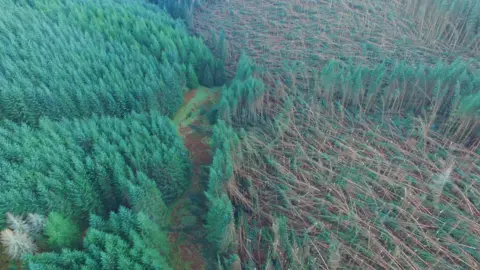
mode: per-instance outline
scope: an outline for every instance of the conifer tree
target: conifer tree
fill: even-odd
[[[5,48],[0,67],[4,71],[0,77],[0,119],[7,119],[15,122],[38,126],[40,117],[47,117],[58,120],[62,118],[90,117],[95,114],[100,115],[122,116],[134,111],[139,112],[153,110],[157,110],[168,116],[172,116],[182,104],[187,75],[187,68],[191,64],[193,69],[188,70],[191,83],[195,82],[193,72],[201,83],[211,87],[217,82],[222,84],[222,66],[216,65],[212,54],[200,39],[188,36],[187,31],[180,22],[172,19],[160,8],[145,3],[141,0],[122,2],[107,0],[99,4],[96,0],[74,1],[58,1],[36,0],[34,5],[19,1],[3,0],[6,14],[0,20],[1,31],[8,34],[9,40],[0,40],[0,45]],[[28,44],[22,40],[29,40]],[[220,79],[215,78],[217,73]]]
[[[232,203],[226,193],[226,187],[229,181],[232,181],[233,173],[233,156],[240,151],[238,148],[239,140],[233,129],[223,121],[219,121],[214,129],[214,133],[212,137],[212,146],[215,152],[212,164],[210,168],[208,187],[206,194],[209,204],[209,209],[206,218],[207,239],[215,246],[215,253],[228,257],[234,256],[233,252],[236,243],[233,233],[234,229],[233,210]]]
[[[207,224],[206,223],[207,234],[207,238],[210,243],[214,244],[219,253],[226,252],[230,248],[234,241],[234,237],[232,234],[231,227],[233,220],[233,208],[230,199],[224,193],[217,197],[215,196],[207,196],[209,200],[210,204],[209,210],[206,216]]]
[[[222,30],[219,35],[218,40],[216,47],[217,54],[217,58],[223,62],[223,64],[226,60],[227,56],[227,42],[225,38],[225,32]]]
[[[71,250],[73,249],[62,249],[61,253],[50,252],[46,252],[33,255],[27,255],[22,258],[24,265],[30,269],[143,269],[171,269],[167,260],[169,252],[168,242],[165,232],[160,229],[159,225],[151,221],[145,214],[141,213],[136,214],[124,207],[120,207],[118,212],[112,212],[108,220],[93,215],[90,219],[90,226],[86,233],[84,240],[83,249]]]
[[[266,92],[266,88],[264,84],[258,77],[256,64],[251,61],[245,53],[242,53],[237,68],[236,74],[234,79],[229,87],[222,90],[222,98],[218,106],[219,115],[222,120],[232,123],[239,124],[253,124],[260,120],[264,113],[263,98]]]
[[[185,147],[174,126],[170,120],[154,112],[150,114],[135,114],[122,119],[105,117],[88,120],[77,120],[58,122],[42,120],[37,131],[25,126],[17,126],[11,122],[0,128],[0,146],[3,150],[0,154],[0,167],[4,173],[0,177],[0,213],[12,212],[18,215],[31,212],[46,215],[53,211],[57,212],[67,217],[74,217],[79,220],[87,218],[91,212],[102,215],[116,209],[121,203],[140,208],[147,206],[147,202],[140,198],[140,194],[151,194],[159,204],[151,208],[161,208],[164,201],[169,203],[182,194],[188,185],[190,174],[190,163]],[[153,210],[148,210],[148,214],[153,214]],[[152,186],[159,190],[151,190]]]
[[[187,84],[188,88],[193,89],[198,87],[199,86],[199,82],[196,74],[192,65],[193,64],[189,64],[187,70]]]
[[[60,214],[55,212],[51,212],[48,216],[47,221],[45,225],[45,234],[48,238],[48,244],[53,248],[59,250],[63,248],[71,248],[78,247],[80,243],[81,239],[81,235],[80,228],[70,219],[65,217]]]

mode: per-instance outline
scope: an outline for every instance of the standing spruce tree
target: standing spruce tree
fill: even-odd
[[[84,240],[83,249],[71,250],[73,249],[64,249],[59,253],[49,252],[24,256],[22,261],[26,269],[119,269],[125,270],[136,269],[171,269],[166,259],[169,253],[168,240],[165,232],[160,229],[159,225],[153,222],[142,212],[136,214],[126,208],[122,207],[116,212],[111,212],[108,220],[92,215],[90,219],[90,226],[86,232]]]
[[[155,207],[162,207],[163,202],[169,203],[182,194],[188,185],[190,174],[190,163],[186,149],[173,124],[169,119],[154,112],[150,114],[136,114],[120,119],[107,117],[57,122],[46,120],[40,121],[38,130],[33,130],[27,126],[18,126],[11,122],[5,122],[0,129],[0,168],[3,173],[0,177],[0,215],[10,212],[17,214],[23,214],[31,212],[47,215],[54,211],[78,221],[85,220],[92,212],[102,216],[122,205],[126,205],[140,210],[148,205],[147,213],[153,216]],[[143,195],[152,194],[152,201],[159,202],[157,206],[150,206]]]
[[[264,108],[263,103],[264,94],[266,93],[266,88],[262,80],[258,78],[258,68],[255,63],[251,61],[245,53],[242,53],[237,68],[235,77],[229,87],[225,87],[222,91],[222,97],[218,106],[218,114],[221,119],[229,123],[242,124],[252,124],[262,118]]]
[[[45,234],[48,238],[48,244],[53,248],[60,250],[63,248],[71,248],[78,247],[80,243],[81,239],[81,232],[79,226],[73,222],[70,218],[67,218],[56,212],[51,212],[48,216],[47,221],[45,225]]]
[[[232,203],[227,195],[227,187],[229,182],[233,180],[234,165],[233,154],[241,152],[238,148],[239,140],[233,129],[226,125],[225,121],[219,121],[214,128],[214,133],[212,139],[212,147],[215,151],[212,164],[210,168],[208,186],[206,196],[209,202],[209,209],[206,216],[206,223],[207,239],[214,248],[213,252],[215,256],[220,256],[223,260],[227,260],[235,255],[236,242],[234,232],[235,232],[234,211]]]
[[[172,116],[182,104],[187,82],[186,77],[187,67],[192,66],[189,78],[193,79],[194,72],[200,83],[210,87],[215,84],[216,64],[212,54],[200,39],[188,36],[187,31],[181,22],[170,17],[157,6],[147,4],[142,0],[120,1],[111,0],[53,1],[43,0],[25,1],[2,0],[2,9],[6,15],[0,17],[0,31],[6,35],[0,41],[1,51],[0,72],[0,119],[7,119],[16,122],[37,126],[40,118],[45,117],[56,120],[64,118],[85,118],[94,115],[108,115],[120,117],[134,111],[139,112],[157,110],[168,116]],[[188,53],[195,57],[187,57]]]

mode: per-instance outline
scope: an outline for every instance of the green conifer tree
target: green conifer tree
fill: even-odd
[[[214,245],[218,252],[225,252],[229,250],[234,241],[233,236],[231,231],[231,227],[233,220],[233,207],[230,200],[226,194],[223,194],[219,196],[210,196],[207,194],[210,204],[209,210],[206,216],[206,221],[207,237],[208,241]]]
[[[141,213],[135,214],[130,210],[120,206],[118,212],[112,212],[108,220],[105,220],[97,216],[91,216],[90,223],[90,227],[86,232],[84,240],[83,249],[74,250],[70,249],[62,249],[61,253],[48,252],[24,256],[22,259],[24,266],[30,269],[122,269],[171,269],[166,258],[170,252],[165,232],[160,229],[159,225],[151,221],[145,214]]]
[[[196,74],[192,64],[190,64],[188,65],[187,74],[187,87],[191,89],[197,88],[199,86],[199,82]]]
[[[60,250],[63,248],[72,248],[79,247],[81,240],[81,232],[79,226],[70,219],[56,212],[51,212],[48,216],[45,226],[45,234],[48,238],[48,242],[49,246],[55,249]]]

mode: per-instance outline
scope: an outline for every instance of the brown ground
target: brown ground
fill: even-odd
[[[173,204],[170,210],[169,221],[171,231],[169,237],[171,243],[173,256],[173,267],[176,269],[207,269],[206,263],[201,251],[203,251],[201,241],[204,237],[203,230],[203,225],[199,216],[194,213],[194,210],[202,210],[202,206],[199,205],[198,201],[192,201],[192,198],[203,198],[204,194],[204,189],[201,184],[201,179],[202,175],[201,170],[203,166],[207,166],[211,163],[212,157],[209,141],[209,134],[193,129],[192,126],[197,127],[203,130],[211,130],[207,118],[203,116],[194,113],[196,118],[191,125],[183,126],[181,119],[177,123],[180,133],[184,138],[185,145],[190,152],[193,167],[191,185],[184,195]],[[184,109],[191,102],[197,102],[195,109],[205,104],[212,103],[210,98],[202,102],[195,101],[195,96],[198,90],[194,89],[185,94],[184,101]]]
[[[8,256],[4,253],[4,249],[3,245],[0,244],[0,270],[7,270],[9,267],[9,260]]]

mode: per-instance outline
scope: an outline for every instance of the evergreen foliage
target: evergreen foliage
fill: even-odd
[[[480,0],[407,0],[403,1],[347,0],[343,1],[231,0],[0,0],[0,217],[0,241],[7,256],[25,269],[176,269],[202,266],[185,262],[185,254],[198,248],[184,247],[196,241],[208,247],[203,255],[213,269],[424,269],[477,269],[480,261],[480,155],[480,76],[478,56],[480,52]],[[213,110],[208,114],[213,125],[209,153],[206,140],[211,133],[204,115],[213,102]],[[175,124],[168,118],[174,116],[179,129],[192,152],[193,163]],[[204,87],[223,86],[222,91],[205,94]],[[200,38],[187,35],[189,31],[206,38],[210,51]],[[203,87],[193,97],[185,90]],[[205,176],[202,167],[213,158]],[[187,225],[178,234],[178,224]]]
[[[212,164],[209,171],[208,190],[207,188],[206,196],[209,202],[209,209],[206,215],[206,223],[207,239],[215,248],[215,253],[223,258],[227,258],[231,256],[235,255],[235,247],[236,243],[234,233],[234,216],[232,203],[227,195],[229,183],[232,183],[234,158],[233,153],[238,152],[239,139],[231,127],[227,126],[224,121],[219,121],[214,128],[214,133],[212,137],[212,148],[215,150]]]
[[[217,197],[208,197],[210,204],[210,208],[206,216],[207,222],[206,228],[208,233],[207,235],[207,239],[215,248],[220,253],[227,252],[234,239],[234,236],[230,230],[233,220],[233,209],[232,204],[230,200],[227,195],[224,193]]]
[[[150,114],[134,114],[121,119],[109,117],[95,117],[89,120],[78,120],[55,122],[44,120],[40,122],[38,130],[33,130],[27,126],[19,126],[7,121],[0,130],[0,146],[2,150],[0,156],[0,167],[3,173],[0,179],[1,194],[0,199],[0,213],[10,212],[19,214],[33,212],[46,215],[53,211],[76,220],[85,219],[92,212],[103,216],[120,205],[127,205],[139,210],[143,210],[150,215],[161,214],[164,201],[169,203],[182,194],[188,184],[190,175],[190,163],[183,141],[178,137],[176,129],[169,119],[154,112]]]
[[[153,222],[142,212],[136,214],[122,206],[117,212],[111,212],[108,220],[103,220],[101,217],[92,215],[90,219],[90,226],[86,233],[82,250],[63,249],[60,253],[41,253],[36,255],[23,257],[24,265],[30,269],[146,269],[171,269],[166,258],[169,252],[168,241],[165,232],[161,230],[157,224]]]
[[[73,248],[78,247],[81,240],[81,234],[79,226],[73,222],[70,218],[67,218],[56,212],[51,212],[48,216],[47,221],[45,225],[45,234],[48,238],[48,243],[51,247],[59,250],[63,248]]]
[[[227,58],[227,42],[225,36],[225,32],[222,30],[219,35],[216,47],[216,51],[217,57],[223,61],[224,62]]]
[[[198,78],[194,70],[192,65],[190,64],[189,63],[187,70],[187,86],[191,89],[193,89],[199,87],[199,83]]]
[[[172,116],[183,102],[183,93],[187,83],[185,76],[187,67],[189,67],[190,79],[196,75],[200,83],[212,87],[214,83],[210,75],[215,73],[215,59],[199,38],[189,37],[181,22],[172,19],[157,7],[133,0],[119,2],[114,0],[48,1],[44,0],[24,1],[2,0],[2,8],[6,14],[0,18],[0,31],[5,34],[0,39],[2,49],[0,65],[1,74],[0,81],[0,118],[26,123],[36,126],[41,116],[57,120],[62,118],[85,117],[96,115],[122,116],[133,111],[139,112],[157,110],[166,115]]]
[[[221,119],[229,123],[244,124],[255,124],[264,114],[263,99],[266,92],[266,88],[263,82],[259,77],[256,65],[245,53],[242,53],[237,68],[235,77],[229,87],[224,87],[222,91],[222,96],[218,106],[218,114]]]
[[[156,4],[160,6],[166,10],[170,13],[172,17],[184,19],[189,27],[193,27],[193,14],[196,6],[196,2],[200,2],[203,0],[197,1],[199,0],[148,0],[151,2]]]
[[[224,59],[216,59],[200,38],[189,36],[183,22],[172,18],[160,7],[141,0],[52,0],[0,0],[0,5],[4,14],[0,19],[0,106],[0,215],[7,217],[0,219],[1,241],[11,260],[22,260],[26,269],[171,269],[169,240],[165,231],[167,208],[187,190],[191,176],[191,164],[188,151],[170,118],[180,109],[187,88],[220,85],[225,82]]]

